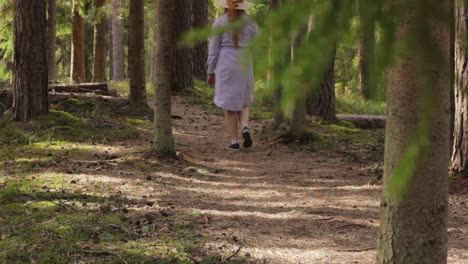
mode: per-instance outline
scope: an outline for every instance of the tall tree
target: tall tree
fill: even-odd
[[[176,156],[172,131],[171,118],[171,84],[174,78],[172,73],[173,67],[172,63],[174,58],[175,39],[173,27],[173,23],[175,15],[175,0],[160,0],[155,1],[156,19],[155,28],[153,38],[155,44],[153,53],[154,73],[155,74],[153,87],[155,88],[155,114],[154,119],[155,125],[154,144],[154,148],[157,153],[164,156]]]
[[[56,81],[56,30],[57,18],[56,20],[57,12],[57,7],[56,0],[48,0],[48,14],[47,25],[48,55],[48,72],[50,81]]]
[[[184,33],[190,31],[192,27],[193,0],[174,0],[178,14],[173,16],[173,29],[176,35],[175,37],[176,41],[175,44],[177,47],[173,64],[173,71],[174,77],[172,81],[172,88],[177,91],[193,86],[193,48],[181,47],[179,44]]]
[[[410,34],[413,38],[405,57],[399,59],[399,64],[391,68],[387,75],[387,112],[384,177],[384,192],[381,204],[381,219],[377,263],[447,263],[448,172],[449,154],[449,86],[450,82],[449,71],[449,26],[439,18],[449,18],[449,0],[432,2],[428,6],[425,1],[414,1],[410,3],[415,8],[403,11],[403,15],[397,19],[396,31],[397,39],[402,40]],[[411,181],[404,197],[392,195],[392,186],[404,184],[402,179],[409,174]],[[413,157],[413,162],[409,164],[408,157]],[[409,150],[408,144],[412,144]]]
[[[128,67],[130,82],[130,103],[133,105],[143,107],[147,105],[146,95],[145,48],[145,34],[144,11],[144,0],[130,0],[129,21],[129,45],[128,50],[129,54],[128,59]]]
[[[27,0],[14,0],[14,13],[15,17],[14,21],[14,49],[15,77],[13,97],[12,119],[19,121],[25,121],[37,115],[43,114],[48,112],[48,80],[47,47],[46,2],[42,0],[31,1]]]
[[[464,177],[468,177],[468,95],[466,92],[468,88],[468,74],[467,70],[468,66],[468,6],[464,0],[456,0],[455,3],[455,59],[455,98],[454,125],[452,156],[452,160],[451,169],[453,173],[460,175]]]
[[[122,5],[121,0],[112,0],[112,54],[113,52],[112,59],[113,64],[112,69],[113,69],[112,80],[118,81],[122,81],[125,79],[124,48],[124,40],[122,19],[121,17]]]
[[[296,99],[291,119],[291,122],[288,133],[291,136],[295,139],[301,139],[304,135],[306,124],[306,99],[305,94],[306,88],[304,84],[296,87],[298,95]],[[290,48],[291,54],[290,52],[291,64],[295,64],[296,50],[298,46],[303,40],[307,34],[307,30],[304,29],[297,37],[291,39]]]
[[[375,20],[373,17],[373,9],[375,5],[372,4],[372,0],[360,0],[359,3],[360,29],[360,56],[359,60],[360,82],[360,92],[362,97],[367,100],[371,98],[371,87],[368,87],[371,83],[372,72],[371,71],[375,57],[374,53],[375,51]]]
[[[279,85],[274,88],[275,89],[273,97],[274,104],[273,123],[275,128],[279,128],[284,121],[284,115],[282,110],[281,107],[282,89],[284,89]],[[282,1],[280,0],[270,0],[270,9],[273,11],[278,9],[281,7]],[[268,75],[268,83],[272,82],[273,81],[275,77],[273,73],[275,71],[272,69],[270,69]],[[269,61],[270,65],[274,65],[271,61],[272,59],[271,48],[270,46],[269,55]],[[270,45],[272,44],[274,40],[272,36],[270,38]]]
[[[197,77],[197,78],[201,80],[205,80],[207,76],[206,75],[206,66],[205,66],[208,54],[208,45],[206,40],[194,47],[193,52],[193,75]],[[193,28],[204,28],[208,26],[208,0],[193,0]]]
[[[85,39],[85,21],[81,14],[83,7],[83,1],[77,0],[73,0],[72,15],[72,41],[71,64],[71,71],[70,82],[75,83],[80,83],[86,80],[86,66]]]
[[[335,64],[336,48],[336,44],[335,44],[329,56],[330,57],[329,61],[328,68],[325,72],[324,76],[318,87],[307,97],[306,108],[306,112],[311,115],[318,116],[322,118],[327,121],[333,121],[336,119],[335,102]]]
[[[96,14],[96,22],[94,26],[94,31],[93,54],[93,71],[92,82],[105,82],[107,78],[106,77],[106,63],[107,39],[107,18],[106,13],[103,7],[105,6],[107,0],[94,0],[94,6]]]
[[[108,48],[109,66],[109,79],[112,80],[113,80],[113,68],[114,64],[113,55],[113,36],[112,38],[113,30],[112,22],[113,20],[113,16],[111,15],[107,22],[108,26]]]

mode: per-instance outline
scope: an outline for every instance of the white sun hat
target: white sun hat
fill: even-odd
[[[253,7],[254,5],[255,4],[245,1],[241,2],[243,3],[239,3],[236,9],[243,10],[247,10]],[[222,8],[228,8],[228,0],[217,0],[217,5]]]

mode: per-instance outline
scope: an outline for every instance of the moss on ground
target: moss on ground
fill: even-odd
[[[78,180],[81,174],[91,172],[97,165],[87,170],[84,164],[75,175],[74,167],[87,162],[99,164],[109,148],[121,141],[144,136],[150,138],[152,131],[152,112],[148,109],[130,111],[125,100],[107,100],[97,97],[62,99],[51,104],[51,112],[23,125],[4,119],[0,120],[0,208],[0,263],[121,263],[125,261],[129,263],[192,263],[193,256],[201,263],[222,263],[222,256],[208,252],[204,249],[205,241],[189,222],[201,215],[189,215],[170,218],[162,216],[159,212],[141,214],[141,203],[145,204],[144,199],[127,200],[116,194],[115,184],[103,182],[87,183]],[[125,153],[129,159],[121,162],[121,169],[130,168],[145,171],[160,167],[157,161],[143,160],[140,153]],[[95,177],[115,178],[114,176],[96,172]],[[167,225],[169,232],[159,232]]]
[[[349,114],[370,115],[385,115],[386,103],[381,101],[363,100],[360,95],[348,94],[338,94],[336,97],[336,109],[337,113],[342,114]]]
[[[195,255],[203,263],[220,263],[223,258],[218,255],[207,255],[203,248],[205,240],[193,228],[189,221],[202,215],[190,215],[185,219],[165,219],[158,213],[143,215],[132,209],[134,205],[132,201],[115,196],[77,194],[72,191],[74,187],[72,183],[55,179],[46,175],[38,174],[34,176],[24,176],[19,180],[0,181],[3,187],[0,191],[0,227],[0,263],[70,263],[78,261],[89,263],[120,263],[124,260],[130,263],[148,262],[153,263],[191,263]],[[167,232],[160,232],[164,228],[169,228]],[[60,184],[60,190],[56,189]]]

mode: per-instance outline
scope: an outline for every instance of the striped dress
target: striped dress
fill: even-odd
[[[236,49],[233,38],[233,34],[230,30],[220,35],[216,35],[211,37],[209,45],[209,53],[207,63],[207,70],[208,74],[216,74],[215,94],[214,103],[219,107],[225,110],[232,111],[241,111],[252,104],[254,96],[254,83],[253,62],[252,57],[244,56],[242,51],[249,43],[252,39],[256,37],[259,31],[258,25],[250,18],[245,14],[242,19],[246,19],[250,21],[239,33],[239,44]],[[215,21],[213,27],[221,27],[227,25],[229,22],[227,14],[224,14]]]

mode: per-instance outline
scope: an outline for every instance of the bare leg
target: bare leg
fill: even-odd
[[[239,116],[241,127],[243,128],[247,126],[248,127],[250,111],[250,108],[248,107],[244,107],[246,108],[243,108],[242,112],[240,112]]]
[[[240,125],[241,123],[242,130],[243,146],[246,148],[250,148],[252,145],[253,144],[252,139],[250,134],[250,130],[248,125],[249,121],[249,117],[250,111],[249,107],[245,107],[242,112],[239,113]]]
[[[235,142],[239,142],[238,131],[238,112],[231,111],[227,111],[226,109],[225,114],[226,126],[227,126],[229,133],[231,137],[231,143]]]

